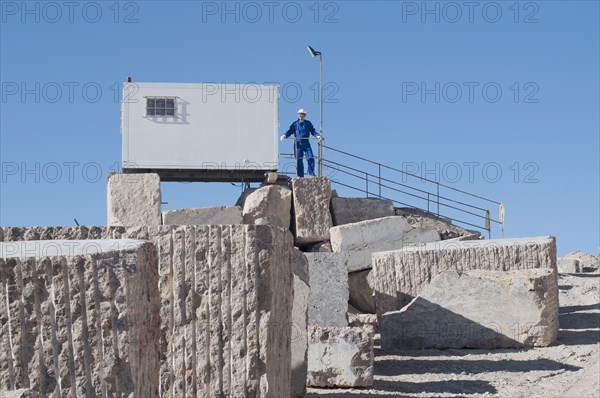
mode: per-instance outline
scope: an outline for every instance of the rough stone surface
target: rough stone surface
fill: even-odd
[[[205,396],[260,397],[290,397],[291,332],[292,294],[292,237],[290,232],[277,227],[248,225],[214,226],[196,226],[92,227],[42,227],[24,228],[8,227],[3,229],[10,241],[47,239],[130,238],[150,240],[156,246],[158,253],[160,316],[160,341],[158,352],[160,359],[160,392],[162,397]]]
[[[298,398],[304,397],[306,390],[307,364],[308,336],[307,332],[308,326],[308,307],[310,290],[309,284],[308,261],[303,253],[298,249],[294,247],[293,256],[293,283],[294,287],[293,296],[292,319],[291,344],[291,398]]]
[[[334,252],[339,252],[363,248],[368,245],[384,241],[400,241],[406,233],[412,229],[408,223],[404,218],[395,216],[386,217],[337,226],[331,228],[330,232],[332,248]]]
[[[245,201],[243,209],[243,222],[246,224],[254,224],[273,225],[290,229],[291,215],[292,191],[286,187],[278,185],[269,185],[260,188],[249,194]]]
[[[347,316],[348,301],[349,297],[348,288],[348,278],[347,267],[344,260],[346,256],[342,253],[304,253],[308,261],[310,284],[310,288],[308,318],[309,325],[316,325],[325,327],[329,326],[334,327],[343,327],[348,325]]]
[[[324,177],[310,177],[306,178],[295,178],[292,180],[293,202],[293,228],[296,246],[302,246],[328,240],[329,238],[329,230],[332,226],[332,222],[330,210],[331,188],[330,181]]]
[[[309,336],[308,373],[307,385],[314,387],[365,387],[373,385],[373,366],[374,362],[373,343],[374,330],[370,327],[353,327],[335,328],[309,327]]]
[[[107,225],[114,226],[161,225],[161,200],[160,179],[158,175],[153,173],[146,173],[142,174],[113,174],[108,177],[107,200]]]
[[[468,230],[452,224],[452,220],[443,217],[439,217],[432,213],[413,208],[395,208],[396,214],[405,217],[412,227],[416,228],[423,227],[433,227],[439,232],[442,240],[445,240],[459,237],[472,235],[474,236],[468,239],[482,239],[481,233],[477,231]]]
[[[378,315],[391,311],[397,311],[422,292],[436,275],[443,271],[455,270],[460,272],[470,270],[503,270],[501,271],[538,268],[551,268],[556,270],[556,242],[554,237],[537,237],[531,238],[505,239],[451,242],[443,241],[414,246],[407,246],[400,250],[373,254],[373,275],[376,307]]]
[[[249,188],[245,189],[237,200],[235,204],[237,206],[238,206],[243,209],[245,202],[245,201],[250,194],[258,189],[259,188]]]
[[[556,341],[559,329],[558,316],[558,284],[556,271],[550,268],[509,271],[445,271],[436,276],[420,295],[401,310],[382,315],[380,320],[382,349],[386,351],[415,349],[475,348],[546,347]]]
[[[216,207],[167,210],[162,213],[162,221],[163,225],[229,225],[242,223],[242,211],[240,207],[236,206],[216,206]]]
[[[62,396],[83,397],[102,396],[127,397],[158,396],[159,376],[159,319],[160,299],[156,292],[158,273],[156,248],[151,243],[137,240],[103,241],[45,241],[0,243],[0,276],[0,390],[29,389],[40,396]]]
[[[394,206],[392,201],[388,200],[373,198],[353,198],[331,197],[331,209],[333,225],[340,225],[385,217],[394,216],[395,212]]]
[[[363,271],[353,272],[348,274],[349,298],[349,304],[364,313],[375,314],[375,303],[373,295],[373,290],[374,282],[372,279],[372,270],[361,270]]]
[[[310,252],[333,252],[330,241],[323,241],[325,242],[321,242],[308,246],[305,251]]]
[[[26,388],[27,389],[21,389],[8,391],[4,391],[0,390],[0,398],[38,398],[39,396],[36,392],[30,389]]]
[[[370,326],[374,329],[375,333],[379,332],[378,322],[377,315],[373,314],[355,313],[349,313],[349,326],[354,327],[359,327]]]
[[[578,259],[574,258],[563,258],[557,258],[557,264],[558,272],[563,273],[576,273],[581,272],[580,264]]]
[[[348,272],[354,272],[371,268],[371,255],[376,252],[400,249],[408,244],[438,241],[440,237],[436,230],[432,228],[419,228],[413,229],[404,218],[396,216],[382,218],[338,226],[331,228],[331,243],[333,252],[348,252]]]
[[[566,259],[574,259],[578,260],[581,268],[581,272],[593,272],[598,270],[600,266],[600,258],[584,252],[580,251],[574,251],[561,258]]]

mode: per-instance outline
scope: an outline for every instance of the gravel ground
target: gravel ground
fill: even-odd
[[[399,355],[384,355],[377,346],[375,352],[375,382],[371,389],[308,389],[307,398],[446,397],[464,396],[469,397],[498,396],[503,397],[546,397],[600,398],[600,275],[597,269],[594,273],[576,274],[561,274],[559,279],[560,295],[560,330],[558,340],[552,347],[531,349],[502,349],[496,350],[462,349],[407,351]]]

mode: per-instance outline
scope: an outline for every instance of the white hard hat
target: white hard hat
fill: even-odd
[[[306,114],[308,113],[304,110],[306,109],[300,108],[297,113],[299,114],[303,113],[301,114]]]

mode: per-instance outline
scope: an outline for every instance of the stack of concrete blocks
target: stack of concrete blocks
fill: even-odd
[[[146,241],[124,240],[51,241],[28,241],[0,243],[0,396],[4,396],[2,390],[29,389],[29,393],[20,390],[18,396],[62,396],[83,397],[107,396],[122,397],[133,396],[157,397],[159,387],[159,318],[160,300],[156,292],[158,281],[157,253],[154,245]]]
[[[292,290],[292,257],[293,240],[289,231],[269,226],[233,225],[229,226],[185,226],[16,228],[5,228],[4,240],[71,239],[121,239],[132,238],[149,240],[157,250],[158,263],[152,268],[159,273],[152,299],[160,300],[157,306],[160,312],[160,325],[153,329],[160,337],[158,348],[149,352],[158,353],[161,369],[155,374],[161,397],[195,396],[270,397],[290,397],[291,336]],[[144,393],[134,396],[158,396]]]
[[[446,348],[459,346],[474,347],[493,347],[550,345],[556,338],[558,323],[558,294],[556,258],[556,245],[554,237],[504,239],[481,241],[446,242],[429,243],[419,247],[406,247],[401,250],[373,254],[373,266],[376,308],[380,319],[382,342],[387,349],[426,347]],[[483,331],[491,329],[490,333],[475,333],[475,338],[457,337],[441,338],[451,322],[483,327]],[[407,325],[416,318],[421,319],[412,330]],[[429,340],[422,338],[425,332],[435,336]],[[428,287],[437,275],[445,273],[434,281],[434,287]],[[527,311],[512,311],[523,306],[528,307]],[[511,326],[519,328],[519,332],[509,331]],[[492,327],[495,318],[501,326]],[[450,327],[455,331],[462,327]]]

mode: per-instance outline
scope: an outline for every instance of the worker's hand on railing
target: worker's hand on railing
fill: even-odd
[[[286,137],[285,133],[284,135],[281,135],[280,140],[281,141],[283,141]]]
[[[316,137],[319,142],[323,141],[325,139],[320,135],[319,135]]]

